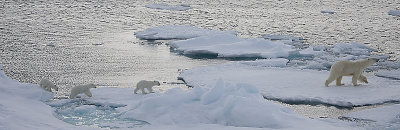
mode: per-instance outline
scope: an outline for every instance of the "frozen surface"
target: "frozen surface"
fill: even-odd
[[[214,35],[222,33],[236,34],[232,31],[219,31],[204,29],[198,28],[193,26],[177,25],[164,25],[166,26],[161,26],[150,28],[148,28],[142,31],[135,32],[135,36],[140,39],[149,40],[159,40],[178,39],[187,39],[208,35]]]
[[[220,80],[215,84],[205,88],[197,87],[187,91],[177,88],[169,90],[164,93],[155,93],[144,95],[136,94],[132,94],[133,88],[100,88],[92,90],[94,97],[86,101],[91,102],[96,102],[101,106],[108,106],[111,102],[119,104],[123,103],[128,106],[116,108],[119,112],[123,113],[121,118],[130,119],[135,119],[145,121],[151,124],[143,127],[144,129],[162,126],[166,128],[177,128],[181,129],[190,126],[213,128],[221,128],[225,129],[229,128],[240,129],[276,128],[293,129],[321,128],[342,129],[355,128],[350,124],[338,121],[333,121],[315,120],[299,116],[288,108],[264,100],[262,96],[255,87],[247,84],[231,84]],[[119,95],[117,96],[109,96],[111,95]]]
[[[53,116],[53,110],[50,106],[46,105],[43,101],[47,101],[53,97],[53,94],[42,89],[38,85],[30,84],[20,83],[5,76],[1,70],[0,72],[0,129],[8,130],[9,129],[19,130],[28,129],[78,129],[78,127],[72,125],[59,120]],[[85,129],[89,129],[91,128],[86,128],[82,127]]]
[[[225,81],[233,84],[241,82],[255,86],[265,98],[275,100],[296,104],[326,104],[347,107],[368,105],[375,104],[379,104],[387,102],[400,101],[400,81],[377,77],[369,74],[364,74],[368,77],[369,84],[362,84],[356,87],[351,86],[351,77],[344,77],[342,82],[346,84],[340,88],[331,83],[329,88],[324,86],[324,82],[329,75],[329,71],[302,70],[294,68],[272,68],[268,66],[275,66],[282,67],[284,60],[278,62],[274,60],[270,63],[266,60],[256,60],[258,61],[237,62],[219,65],[204,67],[200,67],[183,71],[180,75],[189,85],[196,87],[207,87],[216,83],[217,79],[222,79]],[[368,93],[368,97],[364,95]]]
[[[168,10],[179,11],[183,11],[191,9],[192,8],[188,5],[183,4],[177,5],[160,4],[159,4],[150,4],[146,5],[147,8],[156,9]]]
[[[391,79],[400,80],[400,70],[381,70],[378,72],[374,74],[377,76]]]
[[[174,41],[168,44],[177,51],[183,52],[184,55],[194,55],[211,54],[215,54],[219,57],[226,57],[230,58],[235,57],[251,57],[270,58],[287,57],[289,56],[289,52],[294,51],[292,46],[283,44],[282,42],[274,42],[260,38],[249,38],[251,39],[240,38],[235,35],[231,34],[220,34],[216,35],[211,35],[194,38],[186,40]]]
[[[364,123],[361,125],[365,125],[367,129],[391,129],[395,130],[396,129],[400,129],[400,104],[395,104],[393,105],[385,106],[372,109],[369,109],[351,113],[345,115],[339,118],[347,120],[356,121],[360,123]]]
[[[391,10],[387,13],[390,15],[396,16],[400,16],[400,10]]]
[[[321,13],[334,14],[335,12],[331,10],[321,10]]]

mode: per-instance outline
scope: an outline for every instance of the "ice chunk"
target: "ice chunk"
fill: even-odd
[[[188,5],[184,4],[176,5],[160,4],[150,4],[146,5],[147,8],[156,9],[170,10],[177,11],[183,11],[191,9],[192,8]]]
[[[49,106],[42,102],[53,98],[53,94],[44,90],[37,85],[33,84],[20,83],[7,77],[4,77],[4,72],[0,71],[0,98],[3,100],[0,100],[0,129],[64,129],[80,129],[77,127],[59,120],[53,116],[53,109]],[[91,129],[89,128],[81,127],[84,129]]]
[[[343,77],[344,86],[338,87],[332,83],[329,88],[324,86],[325,81],[329,75],[328,71],[303,70],[291,68],[274,68],[262,67],[262,65],[253,66],[252,64],[267,64],[265,63],[257,63],[261,61],[250,61],[256,63],[249,64],[250,60],[244,63],[240,62],[219,65],[195,68],[183,71],[180,75],[190,86],[199,87],[206,87],[216,83],[216,79],[220,78],[227,82],[234,84],[240,82],[255,86],[265,98],[289,103],[302,104],[326,104],[345,107],[360,106],[374,104],[379,104],[387,102],[400,101],[400,86],[399,88],[400,82],[397,80],[392,80],[371,75],[366,75],[370,84],[362,84],[356,87],[352,86],[351,81],[351,77]],[[374,93],[370,95],[365,96],[365,93]],[[317,63],[314,68],[320,67]]]
[[[277,35],[265,34],[261,36],[263,38],[269,40],[276,41],[280,41],[286,44],[291,45],[298,47],[301,47],[302,45],[302,43],[304,39],[300,37],[298,37],[287,35]]]
[[[332,14],[336,13],[335,12],[331,10],[321,10],[321,13]]]
[[[347,114],[339,118],[341,119],[353,121],[357,121],[361,123],[365,123],[363,125],[367,124],[368,127],[365,128],[372,129],[400,129],[400,104],[395,104],[393,105],[386,106],[370,109],[368,109],[360,111]]]
[[[387,12],[389,13],[387,14],[395,16],[400,16],[400,10],[391,10]]]
[[[358,56],[361,55],[370,55],[372,51],[377,51],[374,49],[369,47],[362,44],[356,43],[338,43],[340,44],[335,44],[331,50],[335,53],[338,54],[349,54]]]
[[[378,70],[380,71],[374,74],[377,76],[391,79],[400,80],[400,70]]]
[[[272,41],[259,38],[253,38],[249,39],[239,38],[235,35],[231,34],[219,34],[215,35],[203,36],[191,39],[179,41],[174,41],[168,44],[176,50],[182,52],[186,55],[201,54],[217,54],[218,57],[228,58],[237,57],[250,57],[271,58],[288,57],[290,51],[293,51],[292,46],[286,45],[280,42],[272,42]]]
[[[333,128],[340,128],[328,123],[317,120],[313,120],[299,116],[287,107],[280,106],[271,102],[265,101],[256,88],[251,85],[238,83],[239,84],[232,84],[226,83],[222,80],[217,80],[215,84],[204,88],[196,87],[189,91],[183,91],[179,88],[173,89],[168,91],[164,94],[152,94],[142,98],[140,102],[132,105],[124,115],[127,118],[133,118],[147,121],[151,124],[156,126],[163,125],[180,125],[205,124],[218,124],[222,125],[258,128],[308,128],[312,127]]]
[[[205,29],[201,29],[193,26],[177,25],[165,25],[167,26],[162,26],[150,28],[146,29],[142,31],[135,32],[135,36],[140,39],[147,40],[161,40],[180,39],[187,39],[208,35],[213,35],[223,33],[235,34],[235,32],[233,31],[218,31]]]

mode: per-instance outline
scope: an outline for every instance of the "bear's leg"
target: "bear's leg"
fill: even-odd
[[[88,97],[92,97],[92,95],[90,91],[91,90],[88,90],[84,92],[86,96],[87,95]]]
[[[149,93],[153,93],[152,85],[151,87],[147,87],[147,88],[149,92]]]
[[[355,72],[353,75],[352,80],[353,86],[358,86],[357,81],[359,79],[361,72]]]
[[[142,94],[146,94],[145,90],[143,89],[145,88],[141,88]]]
[[[71,92],[70,97],[70,99],[75,99],[77,94]]]
[[[134,94],[137,94],[137,92],[139,89],[137,86],[134,91]]]
[[[361,74],[360,75],[360,76],[358,80],[358,81],[363,82],[368,84],[367,78]]]
[[[340,86],[345,85],[341,83],[342,77],[344,76],[339,76],[336,80],[336,86]]]

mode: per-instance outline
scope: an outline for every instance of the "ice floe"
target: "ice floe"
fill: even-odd
[[[53,98],[53,94],[44,90],[37,85],[32,84],[20,83],[5,76],[1,70],[0,72],[0,129],[59,129],[76,129],[80,128],[62,121],[53,116],[53,109],[49,106],[43,102]],[[86,129],[92,129],[90,128],[80,127]]]
[[[380,70],[376,73],[374,74],[377,76],[391,79],[400,80],[400,70]]]
[[[193,55],[212,54],[216,54],[217,57],[229,58],[240,57],[249,57],[268,58],[289,57],[289,52],[294,51],[293,46],[286,45],[280,42],[274,42],[260,38],[251,38],[247,39],[243,38],[240,38],[235,35],[231,34],[219,34],[215,35],[203,36],[186,40],[174,41],[167,43],[177,51],[183,52],[184,55]]]
[[[176,11],[183,11],[191,9],[192,8],[188,5],[184,4],[176,5],[160,4],[149,4],[145,6],[145,7],[153,9],[171,10]]]
[[[365,84],[355,87],[351,86],[351,77],[344,77],[342,82],[344,82],[346,86],[338,87],[334,86],[328,87],[324,87],[324,82],[329,75],[328,71],[303,70],[295,68],[286,67],[282,68],[283,63],[286,59],[278,60],[272,60],[270,64],[268,59],[262,60],[229,63],[220,65],[195,68],[183,71],[180,76],[188,85],[196,87],[206,87],[216,83],[217,79],[221,79],[232,84],[239,83],[245,83],[257,87],[265,98],[295,104],[323,104],[347,107],[386,103],[387,102],[400,101],[400,81],[388,79],[366,74],[370,84]],[[279,66],[272,68],[268,66]],[[266,64],[265,66],[261,64]]]
[[[321,10],[321,13],[332,14],[336,13],[335,12],[331,10]]]
[[[135,36],[140,39],[147,40],[162,40],[181,39],[188,39],[206,35],[213,35],[223,33],[228,33],[233,34],[236,32],[232,31],[219,31],[204,29],[198,28],[193,26],[179,25],[165,25],[167,26],[162,26],[150,28],[148,28],[142,31],[135,32]]]
[[[389,13],[387,14],[395,16],[400,16],[400,10],[391,10],[387,12]]]
[[[351,113],[345,115],[340,117],[340,119],[358,122],[362,126],[363,126],[368,129],[391,129],[395,130],[396,129],[400,129],[400,104],[393,104],[395,105],[391,105],[370,109],[368,109]]]

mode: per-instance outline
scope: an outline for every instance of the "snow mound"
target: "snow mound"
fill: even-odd
[[[396,129],[400,129],[400,104],[396,104],[394,105],[386,106],[370,109],[368,109],[360,111],[347,114],[338,118],[345,120],[357,121],[360,123],[365,123],[361,125],[366,125],[368,129],[391,129],[395,130]]]
[[[321,10],[321,13],[332,14],[336,13],[335,12],[331,10]]]
[[[219,34],[213,35],[203,36],[191,39],[178,41],[173,41],[168,44],[177,51],[183,52],[184,55],[191,55],[214,54],[218,57],[226,58],[239,57],[248,57],[269,58],[288,57],[290,51],[293,51],[292,46],[286,45],[280,42],[272,42],[272,41],[259,38],[255,38],[249,39],[239,38],[235,35],[231,34]]]
[[[205,29],[201,29],[193,26],[177,25],[165,25],[167,26],[162,26],[150,28],[146,29],[142,31],[135,32],[135,36],[140,39],[145,40],[165,40],[178,39],[182,40],[187,39],[208,35],[212,35],[224,33],[235,34],[235,32],[231,31],[218,31]]]
[[[188,5],[184,4],[176,5],[160,4],[149,4],[145,6],[145,7],[153,9],[171,10],[176,11],[183,11],[191,9],[192,8]]]
[[[180,76],[188,85],[196,87],[207,87],[216,83],[216,79],[220,78],[227,82],[234,84],[240,82],[246,83],[256,87],[265,98],[295,104],[323,104],[346,107],[361,106],[375,104],[379,104],[387,102],[400,101],[400,86],[400,81],[377,77],[372,75],[366,75],[370,84],[362,84],[354,88],[351,84],[351,77],[344,77],[342,82],[345,83],[345,86],[337,87],[331,84],[330,87],[325,87],[324,82],[329,75],[329,71],[304,70],[289,68],[274,68],[268,67],[269,62],[265,61],[251,61],[255,63],[248,64],[252,62],[238,62],[212,66],[200,67],[183,71]],[[364,95],[367,93],[372,93],[367,96]],[[251,65],[253,64],[257,64],[257,66]],[[265,66],[260,64],[268,64]]]
[[[391,79],[400,80],[400,70],[381,70],[378,72],[374,74],[377,76]]]
[[[387,14],[395,16],[400,16],[400,10],[391,10],[387,12],[389,13]]]

